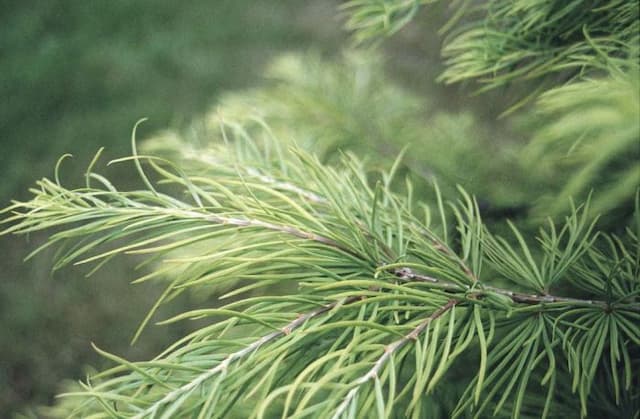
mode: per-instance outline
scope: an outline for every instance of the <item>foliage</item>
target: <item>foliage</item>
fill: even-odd
[[[313,152],[321,161],[329,163],[340,159],[340,152],[348,150],[366,160],[369,167],[384,168],[389,160],[403,152],[398,172],[413,174],[416,188],[421,191],[429,188],[433,181],[437,181],[444,194],[450,196],[456,193],[456,185],[464,185],[467,190],[481,198],[485,206],[497,210],[506,207],[519,205],[528,198],[522,168],[517,160],[518,146],[483,131],[469,110],[453,113],[440,110],[432,104],[430,99],[418,96],[383,74],[385,61],[377,54],[350,50],[337,60],[322,59],[317,53],[283,55],[276,59],[266,70],[267,86],[224,95],[214,109],[204,116],[202,124],[194,127],[196,136],[169,130],[142,144],[146,152],[183,163],[184,170],[204,170],[220,151],[207,149],[211,139],[223,140],[220,123],[240,126],[251,136],[269,135]],[[480,158],[470,160],[468,156],[484,156],[489,149],[492,156],[491,160]],[[485,179],[495,179],[491,184]]]
[[[640,70],[631,66],[631,71],[614,70],[608,79],[590,79],[549,90],[542,95],[538,103],[542,122],[524,153],[526,164],[537,167],[535,173],[547,178],[567,177],[566,181],[557,195],[553,196],[553,203],[548,198],[539,204],[554,212],[565,210],[564,202],[571,197],[586,197],[592,189],[597,191],[593,209],[598,213],[606,213],[632,200],[636,188],[640,183]]]
[[[635,409],[637,346],[640,342],[638,292],[640,213],[623,238],[596,233],[587,216],[588,208],[576,209],[559,231],[552,225],[540,233],[540,247],[534,252],[514,227],[519,249],[484,229],[475,202],[463,192],[461,202],[433,213],[407,194],[399,196],[389,190],[396,164],[372,187],[358,159],[345,155],[337,167],[327,166],[300,149],[282,150],[276,141],[247,139],[241,126],[224,126],[227,143],[220,143],[206,173],[190,175],[163,159],[138,155],[118,161],[133,161],[147,189],[128,192],[117,190],[111,182],[93,171],[97,157],[87,170],[86,187],[71,190],[44,178],[31,201],[13,204],[5,233],[24,233],[57,228],[47,245],[61,243],[56,265],[93,263],[97,270],[117,254],[145,255],[152,270],[133,282],[160,280],[167,287],[157,304],[167,302],[186,290],[205,289],[232,281],[232,288],[221,297],[229,303],[190,310],[161,323],[204,318],[211,322],[173,345],[153,360],[134,363],[98,349],[118,366],[91,377],[80,390],[66,394],[79,400],[67,414],[81,418],[101,411],[101,416],[149,417],[233,415],[262,417],[267,415],[358,417],[371,410],[383,417],[404,412],[417,418],[450,407],[441,405],[436,390],[456,384],[466,386],[453,411],[455,415],[510,411],[517,417],[524,403],[548,414],[556,397],[556,382],[569,382],[578,393],[582,415],[586,415],[595,378],[612,384],[616,400],[631,400],[618,409]],[[473,356],[481,357],[477,371],[448,379],[456,363]],[[528,397],[534,384],[542,388],[541,400]],[[553,293],[561,289],[571,295],[586,293],[585,298],[561,297]],[[447,212],[455,218],[455,231],[448,231]],[[175,193],[168,194],[158,189],[164,184]],[[153,168],[153,174],[143,171],[143,162]],[[142,326],[152,318],[156,304]]]
[[[640,97],[636,94],[640,88],[640,6],[638,2],[618,1],[571,2],[557,1],[542,2],[491,0],[474,5],[467,1],[451,2],[454,13],[440,31],[447,34],[442,49],[446,68],[438,79],[446,83],[476,81],[482,85],[479,91],[508,87],[515,82],[528,82],[527,95],[504,112],[510,114],[536,97],[539,116],[527,124],[534,132],[531,146],[524,149],[520,160],[538,173],[537,180],[546,184],[542,196],[534,206],[538,215],[559,215],[567,209],[568,198],[584,199],[594,189],[596,213],[615,210],[623,216],[628,215],[635,190],[640,181],[639,144]],[[418,8],[432,1],[376,0],[355,0],[344,5],[350,16],[347,25],[361,42],[392,34],[416,17]],[[564,183],[557,180],[563,176],[568,177]]]
[[[601,22],[574,3],[557,10],[558,3],[518,3],[513,16],[505,12],[505,2],[495,0],[473,11],[462,6],[446,27],[505,29],[516,18],[516,35],[544,40],[531,23],[543,23],[542,35],[558,36],[555,25],[573,35],[561,39],[557,50],[550,44],[525,45],[533,54],[531,77],[546,76],[561,61],[573,74],[571,82],[544,93],[538,102],[541,114],[525,154],[545,160],[546,170],[524,181],[517,173],[504,196],[532,205],[528,182],[539,182],[550,204],[539,203],[550,216],[566,209],[565,219],[552,218],[535,235],[530,229],[532,219],[488,222],[486,205],[461,188],[454,192],[455,176],[478,180],[471,191],[501,202],[490,186],[497,176],[507,177],[514,166],[491,167],[509,160],[510,149],[495,139],[485,140],[469,116],[438,113],[425,119],[428,103],[385,78],[378,61],[355,53],[332,65],[315,56],[282,58],[272,66],[269,86],[226,97],[191,139],[169,132],[147,143],[140,154],[132,132],[132,156],[110,162],[135,166],[141,187],[125,190],[94,169],[100,165],[100,151],[89,164],[82,188],[63,186],[57,164],[54,179],[40,179],[29,201],[15,201],[5,212],[3,235],[53,231],[48,242],[34,252],[57,247],[55,268],[86,264],[91,275],[119,256],[136,254],[142,271],[133,283],[159,283],[165,289],[139,327],[134,342],[149,323],[170,324],[198,321],[199,327],[150,360],[134,362],[95,346],[97,351],[115,365],[70,388],[49,414],[64,417],[168,418],[173,417],[556,417],[569,415],[638,418],[640,407],[640,331],[640,191],[637,186],[637,162],[628,151],[638,136],[638,95],[627,90],[638,85],[636,58],[629,52],[628,27],[638,23],[620,18],[620,10],[637,14],[637,9],[614,1]],[[394,33],[413,17],[422,1],[347,2],[351,25],[363,40],[377,33]],[[186,293],[201,296],[200,305],[163,320],[158,310]],[[517,67],[499,67],[494,86],[522,78]],[[592,37],[590,29],[618,23],[610,38]],[[587,197],[587,190],[620,181],[619,188]],[[573,62],[572,47],[588,55],[582,68]],[[570,178],[565,185],[543,185],[561,174]],[[560,167],[553,157],[568,154],[571,166]],[[611,230],[619,207],[631,209]],[[466,162],[483,151],[485,160],[475,165]],[[473,12],[483,16],[484,25],[474,24]],[[571,16],[565,23],[543,16]],[[573,18],[587,23],[576,33]],[[585,52],[579,32],[593,49]],[[551,57],[550,67],[535,67]],[[414,140],[417,149],[401,147]]]
[[[467,0],[457,0],[451,3],[454,13],[440,31],[449,34],[442,49],[447,68],[439,78],[446,83],[475,80],[485,84],[484,90],[506,85],[515,81],[536,80],[541,83],[546,79],[578,78],[603,73],[611,63],[624,64],[628,58],[638,62],[640,50],[640,7],[638,3],[621,0],[584,2],[491,0],[474,4]],[[348,28],[354,31],[357,40],[363,41],[393,34],[413,19],[422,5],[436,2],[432,0],[354,0],[346,3],[344,7],[349,13]]]

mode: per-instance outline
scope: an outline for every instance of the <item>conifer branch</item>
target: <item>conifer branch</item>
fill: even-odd
[[[285,182],[277,180],[272,177],[261,174],[258,170],[251,168],[247,169],[248,174],[255,177],[264,183],[272,185],[276,188],[281,190],[293,192],[314,203],[327,203],[326,199],[312,192],[306,190],[300,187],[289,182]]]
[[[353,387],[348,393],[336,410],[332,419],[338,419],[346,410],[353,401],[357,394],[361,386],[370,380],[378,379],[380,372],[390,358],[407,344],[412,341],[415,341],[430,324],[455,306],[459,302],[456,300],[449,300],[447,303],[440,307],[422,321],[409,333],[402,338],[393,342],[385,347],[383,354],[374,364],[372,368],[352,383]]]
[[[606,310],[610,307],[610,303],[600,300],[565,297],[548,294],[540,295],[523,293],[501,288],[481,284],[478,288],[473,290],[470,294],[473,298],[481,297],[485,291],[508,297],[515,303],[535,304],[546,303],[562,303],[581,306],[597,306]],[[293,227],[274,224],[255,219],[251,220],[213,215],[206,215],[206,220],[222,224],[229,224],[241,227],[247,226],[260,227],[292,235],[296,237],[318,242],[345,252],[354,256],[359,257],[351,250],[328,238],[312,233],[302,231]],[[431,276],[417,273],[407,267],[399,267],[390,272],[403,280],[424,282],[435,284],[441,289],[457,292],[470,292],[470,287],[462,287],[456,283],[435,278]],[[324,204],[328,203],[327,199],[314,193],[305,190],[291,183],[277,181],[271,177],[257,174],[259,173],[253,168],[251,173],[266,183],[294,192],[313,202]],[[464,273],[473,283],[478,282],[478,278],[462,259],[457,256],[448,246],[425,230],[420,230],[432,238],[434,248],[451,258],[457,261]],[[640,312],[640,303],[625,305],[625,308]],[[190,215],[197,217],[202,215],[194,212]]]
[[[359,161],[349,156],[338,169],[323,164],[298,150],[277,162],[296,175],[283,175],[264,161],[251,173],[234,170],[240,163],[232,155],[206,175],[175,174],[158,165],[150,164],[162,181],[182,186],[189,201],[164,194],[161,189],[119,192],[104,178],[88,173],[106,187],[70,190],[53,181],[41,180],[32,200],[12,205],[4,233],[25,233],[59,227],[49,243],[68,243],[56,265],[101,261],[120,253],[146,253],[167,263],[139,280],[165,275],[173,280],[154,308],[187,288],[241,280],[228,294],[242,297],[222,307],[193,310],[168,320],[226,316],[178,342],[151,362],[131,363],[115,356],[104,355],[120,365],[95,377],[98,384],[69,394],[84,401],[78,409],[86,414],[112,408],[103,400],[114,400],[125,418],[196,412],[205,418],[215,410],[248,405],[237,400],[244,394],[261,394],[261,402],[254,410],[258,416],[277,408],[275,400],[286,392],[285,411],[344,414],[347,407],[368,410],[373,402],[387,411],[405,402],[413,412],[422,412],[424,393],[415,389],[448,386],[439,379],[470,346],[480,348],[481,366],[459,405],[482,413],[502,388],[506,390],[497,405],[507,403],[515,387],[520,401],[530,376],[512,369],[541,357],[554,364],[556,349],[571,362],[571,373],[580,381],[580,400],[588,400],[590,380],[581,371],[596,371],[610,341],[619,341],[610,371],[631,366],[624,342],[640,340],[633,321],[640,306],[633,277],[637,237],[632,231],[626,242],[611,239],[620,256],[603,256],[596,251],[595,235],[582,210],[574,210],[561,230],[542,231],[536,257],[516,228],[512,242],[492,236],[482,223],[477,206],[469,195],[451,206],[456,221],[456,251],[444,228],[416,219],[408,198],[391,192],[389,174],[383,173],[384,185],[372,189]],[[416,359],[415,378],[395,393],[396,377],[404,367],[394,367],[387,376],[380,373],[421,332],[425,337],[408,354]],[[562,281],[574,281],[596,298],[585,300],[539,293]],[[265,285],[284,284],[291,279],[305,291],[270,297],[251,297],[244,293]],[[465,318],[455,323],[453,310],[444,340],[436,321],[433,336],[424,330],[457,303],[470,306]],[[590,323],[617,322],[611,335],[588,333]],[[229,330],[250,337],[240,351],[222,335]],[[334,319],[313,321],[339,304],[350,305]],[[533,335],[535,342],[522,357],[515,348]],[[595,358],[579,348],[594,344],[602,349]],[[498,333],[515,333],[517,342],[493,337]],[[513,282],[514,288],[498,287],[492,278]],[[366,383],[373,379],[376,387],[361,398]],[[381,394],[382,385],[391,389],[388,404]],[[509,317],[522,323],[522,332],[509,324]],[[499,372],[514,371],[505,384]],[[495,357],[506,350],[510,354],[504,362]],[[441,204],[441,226],[448,226]],[[283,338],[306,325],[305,332]],[[475,404],[482,393],[488,395],[480,405]],[[179,258],[170,253],[176,250],[187,254]],[[566,336],[580,340],[578,348]],[[223,389],[234,394],[224,400]],[[333,357],[341,359],[332,371]],[[152,383],[166,383],[167,391]],[[535,353],[544,344],[545,354]],[[323,301],[337,301],[318,308]],[[592,263],[600,270],[593,274]]]
[[[473,298],[480,297],[486,292],[498,294],[508,297],[515,303],[535,304],[548,303],[564,303],[572,305],[585,306],[597,306],[606,309],[611,305],[605,301],[588,299],[581,299],[557,296],[549,294],[542,295],[528,294],[482,284],[472,289],[469,287],[463,288],[459,285],[455,283],[438,279],[432,276],[416,273],[409,268],[396,268],[395,275],[399,278],[409,281],[416,281],[435,284],[441,289],[460,292],[468,291]],[[624,306],[626,308],[640,312],[640,303]]]
[[[427,191],[426,183],[412,186],[417,170],[453,187],[460,179],[485,185],[468,187],[477,197],[493,190],[494,173],[511,174],[506,141],[480,141],[473,118],[460,114],[424,119],[425,100],[387,81],[377,58],[353,53],[337,65],[312,57],[279,59],[268,72],[276,85],[223,99],[220,115],[207,120],[217,132],[199,147],[188,145],[178,136],[150,141],[141,156],[132,137],[133,156],[116,160],[134,162],[144,190],[120,191],[94,170],[99,152],[85,173],[86,188],[69,189],[61,185],[57,163],[53,181],[42,179],[29,202],[16,202],[4,211],[0,235],[56,230],[44,246],[59,244],[55,267],[96,262],[92,272],[118,254],[140,254],[151,271],[135,281],[170,281],[142,324],[151,321],[156,309],[189,288],[219,296],[221,283],[228,289],[211,306],[183,312],[160,324],[192,319],[209,320],[150,361],[134,362],[97,350],[117,365],[90,378],[80,391],[70,391],[70,409],[59,416],[144,418],[153,417],[273,416],[279,409],[283,417],[371,416],[373,409],[385,418],[406,409],[416,417],[506,415],[540,412],[543,418],[565,402],[583,415],[626,417],[624,409],[637,413],[638,349],[640,342],[640,198],[637,156],[638,122],[638,2],[573,3],[488,0],[469,13],[467,0],[450,3],[460,8],[442,31],[455,34],[444,41],[448,67],[440,79],[446,83],[477,79],[488,90],[519,80],[539,81],[529,99],[549,84],[568,83],[541,96],[540,105],[548,119],[529,146],[536,165],[559,155],[582,159],[582,170],[563,187],[559,195],[580,197],[602,179],[624,179],[609,192],[592,200],[597,213],[628,204],[635,193],[635,212],[625,230],[614,216],[620,236],[597,230],[586,207],[570,207],[565,222],[552,222],[535,237],[528,224],[511,225],[512,236],[493,236],[492,220],[482,219],[478,203],[461,188],[457,201],[445,204],[436,185],[435,197],[423,193],[414,200],[414,191]],[[351,14],[347,24],[361,41],[401,30],[429,0],[351,0],[342,9]],[[383,150],[370,167],[389,166],[390,138],[420,145],[417,153],[372,176],[358,156]],[[530,203],[525,180],[500,193],[509,201]],[[457,163],[472,156],[487,154],[486,146],[497,142],[500,152],[469,169]],[[599,415],[598,392],[609,392],[604,415]],[[408,173],[406,186],[397,188],[397,172]],[[607,81],[587,78],[609,74]],[[431,207],[440,214],[432,224]]]
[[[274,224],[257,219],[245,219],[208,214],[202,214],[194,212],[188,212],[187,214],[196,218],[200,218],[218,224],[227,224],[239,227],[258,227],[273,231],[284,233],[299,238],[316,242],[345,252],[357,256],[352,250],[340,245],[338,242],[323,236],[313,233],[301,230],[291,226]]]
[[[398,278],[409,281],[416,281],[434,284],[440,289],[458,292],[465,292],[469,291],[472,298],[480,297],[486,292],[490,292],[508,297],[515,303],[535,304],[548,303],[562,303],[581,306],[596,306],[606,309],[611,305],[605,301],[586,299],[581,299],[557,296],[549,294],[542,295],[528,294],[482,284],[471,291],[470,287],[463,288],[458,284],[436,278],[432,276],[415,273],[410,267],[395,268],[392,272]],[[240,227],[259,227],[292,235],[296,237],[317,242],[353,255],[358,256],[351,250],[328,238],[316,234],[303,231],[290,226],[278,225],[255,219],[242,219],[208,214],[203,217],[203,213],[187,212],[187,214],[195,218],[202,217],[206,220],[221,224],[228,224]],[[460,261],[464,271],[474,283],[478,281],[476,277],[464,263]],[[451,250],[442,243],[438,243],[437,248],[447,255],[452,255]],[[640,311],[640,303],[625,306],[626,308],[636,311]],[[460,259],[456,255],[456,261]]]
[[[279,338],[290,334],[302,326],[311,319],[320,316],[341,305],[348,305],[362,298],[355,296],[328,304],[299,316],[279,330],[267,334],[240,350],[227,355],[221,363],[201,374],[191,381],[178,388],[171,391],[162,398],[141,412],[132,417],[135,419],[143,419],[147,417],[154,417],[159,409],[163,406],[196,389],[203,383],[216,375],[224,373],[233,363],[242,359],[250,355],[262,347]]]

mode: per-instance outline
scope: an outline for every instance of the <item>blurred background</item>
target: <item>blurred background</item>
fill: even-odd
[[[302,2],[291,0],[209,0],[185,2],[138,0],[87,1],[81,0],[18,1],[0,0],[0,205],[5,208],[12,199],[28,199],[28,189],[41,177],[52,176],[57,159],[66,152],[74,155],[62,165],[61,176],[66,185],[80,184],[82,174],[98,147],[105,146],[104,161],[129,154],[131,128],[142,116],[150,119],[138,130],[141,139],[165,129],[182,129],[212,108],[221,93],[262,84],[264,67],[281,53],[314,51],[325,58],[336,57],[349,42],[336,1]],[[0,236],[0,418],[27,411],[33,406],[50,404],[64,379],[83,379],[87,366],[99,367],[106,363],[91,349],[90,342],[108,351],[133,360],[149,358],[186,330],[179,326],[149,328],[140,343],[130,347],[129,342],[138,325],[161,291],[155,284],[129,286],[135,260],[121,259],[87,279],[83,268],[52,271],[53,253],[44,252],[25,263],[23,259],[47,237],[35,235],[27,238]],[[462,107],[473,109],[481,123],[498,132],[503,129],[495,119],[509,99],[498,93],[484,97],[482,104],[461,88],[438,85],[433,81],[442,68],[439,58],[440,41],[425,15],[384,45],[388,75],[418,95],[427,96],[440,109],[455,111]],[[102,167],[100,171],[125,186],[134,171]]]

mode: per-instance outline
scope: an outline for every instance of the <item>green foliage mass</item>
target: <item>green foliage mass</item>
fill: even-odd
[[[275,60],[266,71],[267,86],[224,95],[200,125],[196,125],[197,135],[187,135],[169,131],[144,144],[144,149],[153,154],[159,153],[173,160],[187,159],[186,167],[206,165],[215,153],[206,150],[212,138],[222,140],[221,123],[242,126],[249,136],[265,136],[264,124],[268,125],[268,133],[282,141],[310,150],[324,162],[339,160],[341,152],[347,150],[367,160],[368,167],[382,169],[405,149],[399,169],[404,174],[411,172],[416,188],[423,190],[436,180],[447,196],[454,194],[458,184],[497,208],[521,204],[529,195],[522,192],[524,180],[518,158],[519,148],[505,139],[493,137],[479,127],[470,111],[452,113],[439,110],[429,99],[417,95],[385,76],[383,59],[379,55],[351,51],[334,61],[319,58],[318,54],[286,55]],[[493,159],[468,158],[485,154],[489,149]],[[485,179],[495,179],[493,183],[486,183]]]
[[[556,194],[540,203],[555,212],[565,209],[569,197],[585,197],[591,190],[595,190],[594,209],[597,213],[605,213],[614,210],[632,198],[640,181],[640,72],[637,66],[631,65],[629,70],[614,69],[610,77],[584,80],[547,91],[540,97],[538,109],[543,122],[524,151],[529,167],[543,178],[549,179],[563,177],[567,180]]]
[[[611,63],[621,64],[630,59],[637,61],[640,53],[640,7],[638,3],[623,0],[582,2],[509,0],[490,0],[476,3],[466,0],[457,0],[450,3],[451,15],[439,32],[447,34],[443,47],[446,69],[439,78],[448,84],[467,80],[476,80],[485,85],[483,89],[491,89],[517,81],[535,80],[544,88],[567,79],[583,77],[604,72]],[[362,42],[394,34],[414,18],[421,7],[428,4],[428,10],[437,0],[352,0],[343,6],[349,13],[347,27],[355,32],[356,40]]]
[[[534,172],[545,186],[536,190],[542,196],[533,203],[537,216],[558,215],[567,210],[568,198],[583,199],[593,190],[596,195],[594,203],[597,212],[616,210],[621,217],[629,214],[629,206],[640,179],[640,130],[639,126],[640,102],[638,81],[640,77],[640,6],[637,2],[621,1],[517,1],[491,0],[475,4],[463,0],[450,3],[450,18],[440,31],[446,34],[442,49],[446,67],[438,79],[446,83],[477,82],[480,92],[500,88],[505,89],[516,82],[525,84],[527,94],[504,113],[509,114],[536,98],[539,117],[530,122],[532,145],[523,150],[521,160],[527,173]],[[346,26],[355,31],[357,41],[362,42],[392,34],[410,22],[425,4],[428,13],[435,1],[373,0],[356,0],[344,4],[350,16]]]
[[[163,159],[138,155],[117,162],[133,161],[147,189],[120,192],[110,181],[93,171],[97,157],[88,168],[85,187],[71,190],[46,179],[39,182],[33,200],[12,205],[6,233],[23,233],[58,228],[46,246],[59,243],[57,264],[93,264],[97,270],[117,254],[144,255],[151,270],[133,282],[160,280],[167,287],[157,304],[168,302],[187,290],[208,289],[232,282],[231,289],[221,296],[224,304],[197,308],[161,322],[165,324],[191,319],[211,319],[210,323],[178,341],[153,360],[134,363],[97,349],[118,365],[92,377],[77,390],[65,394],[72,402],[58,406],[57,414],[83,417],[93,414],[120,417],[242,416],[269,417],[275,414],[321,417],[360,417],[374,411],[380,416],[408,415],[416,417],[511,412],[518,417],[523,405],[538,412],[553,412],[558,382],[567,381],[578,394],[575,407],[585,415],[592,401],[591,388],[596,377],[610,384],[618,413],[636,410],[637,370],[638,321],[640,211],[623,237],[596,233],[585,208],[576,210],[559,229],[552,224],[539,233],[539,246],[532,248],[513,226],[514,244],[484,229],[476,202],[463,192],[459,202],[433,212],[407,194],[398,195],[389,190],[398,161],[373,187],[358,158],[346,156],[330,167],[300,149],[285,150],[268,136],[252,141],[241,126],[222,126],[227,141],[212,145],[215,157],[199,175],[191,175]],[[440,399],[439,392],[459,394],[459,400]],[[467,362],[477,356],[480,362],[470,375]],[[154,315],[155,305],[141,327]],[[542,391],[540,400],[528,395]]]
[[[553,73],[558,65],[575,72],[568,81],[540,95],[528,145],[510,144],[481,131],[469,115],[435,112],[426,101],[387,80],[377,59],[354,53],[333,64],[314,56],[286,56],[273,64],[268,86],[226,97],[192,134],[164,133],[138,149],[133,131],[131,156],[111,161],[135,167],[141,187],[125,189],[99,172],[100,152],[88,165],[81,188],[66,187],[59,179],[60,160],[53,180],[39,180],[29,201],[17,201],[5,210],[3,235],[53,231],[48,242],[33,253],[56,246],[56,266],[88,265],[92,274],[120,255],[136,255],[141,261],[135,283],[159,283],[165,290],[139,326],[134,342],[149,323],[201,322],[195,331],[174,342],[153,359],[135,362],[95,347],[113,366],[68,389],[61,402],[46,412],[52,416],[137,418],[280,417],[639,417],[640,407],[640,281],[640,191],[637,184],[638,96],[637,57],[627,53],[636,39],[627,28],[637,26],[637,7],[615,1],[606,9],[553,2],[517,2],[509,14],[503,1],[488,1],[478,10],[461,7],[446,28],[455,32],[456,24],[475,33],[474,12],[480,15],[490,35],[518,23],[505,44],[485,56],[495,65],[503,51],[515,61],[491,72],[493,87],[522,78],[518,52],[532,51],[531,78]],[[352,14],[348,24],[362,38],[395,32],[416,15],[420,1],[352,1],[344,7]],[[187,293],[205,296],[199,305],[167,319],[158,317],[158,308]],[[510,222],[489,210],[495,205],[526,212]],[[601,58],[604,65],[577,66],[567,51],[581,50],[591,64]],[[553,216],[535,233],[530,226],[542,215]],[[559,44],[545,44],[543,36],[560,37]],[[494,186],[499,178],[509,179],[502,190]],[[536,45],[513,42],[518,35]],[[468,76],[455,64],[448,69]]]

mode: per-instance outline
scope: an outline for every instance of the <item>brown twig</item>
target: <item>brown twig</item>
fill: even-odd
[[[472,294],[475,297],[480,297],[489,293],[493,293],[505,296],[509,298],[516,303],[534,304],[549,303],[567,303],[581,305],[598,306],[604,308],[609,307],[609,303],[599,300],[589,300],[558,296],[547,294],[543,295],[522,293],[478,283],[477,287],[473,289]],[[396,268],[393,273],[400,278],[407,281],[430,283],[438,286],[438,288],[450,291],[464,292],[471,291],[471,288],[462,286],[452,282],[439,279],[426,275],[415,273],[409,268]]]
[[[394,268],[390,273],[403,280],[428,283],[440,289],[453,292],[471,292],[474,298],[481,297],[490,293],[498,294],[507,297],[515,303],[532,304],[555,303],[563,303],[586,306],[597,306],[605,309],[611,307],[608,302],[600,300],[581,299],[544,294],[543,295],[522,293],[482,284],[474,274],[467,274],[472,281],[476,284],[473,289],[453,282],[414,272],[410,267]],[[351,249],[327,237],[298,229],[294,227],[280,225],[255,219],[245,219],[191,211],[184,211],[190,217],[201,218],[207,221],[222,224],[228,224],[240,227],[258,227],[291,235],[300,238],[314,241],[336,249],[358,258],[363,257]],[[447,254],[454,253],[443,244],[439,242],[438,250]],[[633,309],[640,309],[634,305]],[[442,248],[448,249],[446,253]],[[465,268],[464,262],[460,261]]]

